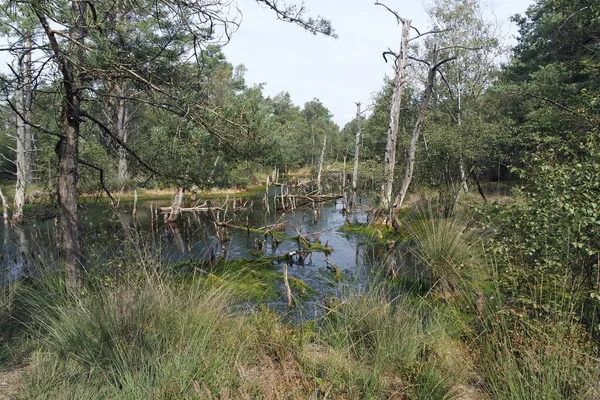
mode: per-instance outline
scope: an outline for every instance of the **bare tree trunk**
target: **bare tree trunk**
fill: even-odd
[[[321,184],[322,174],[322,169],[323,165],[327,139],[327,133],[325,133],[324,136],[323,146],[321,151],[321,155],[320,155],[318,167],[317,180],[318,192],[320,193],[322,190]]]
[[[405,174],[402,183],[400,191],[396,199],[395,204],[398,210],[402,205],[405,199],[413,175],[415,160],[416,149],[422,126],[428,110],[429,103],[433,90],[433,86],[435,79],[436,70],[442,64],[437,62],[437,45],[434,45],[432,59],[429,69],[424,95],[421,105],[420,105],[418,117],[413,131],[406,163]],[[449,60],[445,60],[441,63],[448,61]]]
[[[22,118],[24,118],[25,105],[24,100],[24,86],[22,82],[25,78],[23,58],[20,55],[18,63],[18,87],[15,94],[15,108],[19,114],[16,118],[16,124],[17,128],[16,133],[16,182],[15,193],[13,203],[13,221],[16,223],[23,223],[23,210],[26,198],[27,182],[27,171],[26,141],[27,141],[25,128],[26,124]]]
[[[315,144],[314,127],[312,123],[311,124],[310,126],[311,130],[311,138],[312,142],[311,153],[311,168],[314,168],[314,160]]]
[[[469,194],[469,190],[467,182],[467,176],[466,176],[463,164],[462,157],[459,162],[459,166],[461,183],[462,188],[465,194]]]
[[[127,144],[129,131],[128,128],[130,118],[126,103],[127,89],[127,84],[124,80],[119,82],[110,82],[106,83],[106,89],[109,95],[106,106],[107,110],[106,112],[108,121],[108,125],[111,129],[123,143]],[[120,145],[117,150],[118,160],[118,164],[117,177],[119,182],[126,182],[130,177],[128,169],[128,152]]]
[[[384,182],[382,189],[381,206],[387,209],[390,207],[391,203],[394,178],[395,161],[401,104],[403,91],[406,81],[404,74],[407,61],[408,45],[410,34],[411,20],[402,20],[402,34],[400,52],[395,61],[395,71],[394,88],[388,126],[386,149],[384,155],[384,172],[383,176]]]
[[[16,93],[16,97],[15,106],[18,112],[16,119],[17,130],[16,139],[16,175],[17,179],[16,183],[14,201],[13,222],[18,223],[22,223],[24,217],[23,210],[27,195],[27,186],[33,182],[33,155],[34,147],[32,130],[30,125],[31,119],[32,90],[31,83],[31,37],[27,32],[24,41],[24,50],[23,54],[19,56],[18,65],[18,78],[19,84]]]
[[[462,188],[466,195],[470,192],[467,184],[467,177],[465,173],[463,160],[460,156],[459,163],[459,168]],[[457,97],[458,110],[457,117],[457,123],[459,127],[459,133],[462,125],[462,93],[460,79],[459,80],[459,87]]]
[[[5,224],[9,223],[8,222],[8,205],[5,197],[0,187],[0,198],[2,206],[3,219]]]
[[[125,94],[125,83],[122,83],[123,87],[121,91],[121,96],[118,100],[116,133],[123,143],[127,143],[128,137],[129,113],[128,113],[124,98]],[[130,176],[128,168],[128,156],[127,152],[123,147],[119,147],[118,176],[118,180],[121,182],[125,182],[129,180]]]
[[[32,77],[32,48],[31,33],[27,31],[25,38],[25,46],[23,86],[23,116],[25,121],[31,122],[32,118],[32,104],[33,100]],[[24,139],[25,161],[25,177],[27,184],[31,185],[35,179],[34,169],[35,143],[34,133],[30,124],[24,124]]]
[[[183,201],[184,194],[184,190],[182,187],[178,187],[177,190],[172,207],[172,211],[168,219],[168,222],[175,222],[179,218],[181,206]]]
[[[355,138],[355,148],[353,169],[352,182],[352,207],[355,207],[356,201],[356,194],[358,174],[358,168],[360,145],[362,133],[361,130],[361,103],[356,103],[357,107],[357,130]]]

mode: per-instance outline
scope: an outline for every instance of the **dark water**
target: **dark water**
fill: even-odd
[[[184,212],[177,223],[165,222],[161,214],[153,219],[151,210],[170,205],[170,200],[138,202],[136,216],[132,215],[133,203],[121,203],[117,214],[104,203],[91,203],[83,205],[80,214],[86,258],[90,265],[107,265],[117,268],[126,255],[135,252],[141,257],[161,257],[165,264],[187,260],[206,259],[222,256],[232,259],[252,257],[264,239],[263,235],[238,229],[221,230],[221,234],[225,233],[228,240],[222,242],[218,237],[214,220],[225,221],[232,225],[261,227],[281,222],[286,222],[285,237],[296,237],[299,230],[303,235],[319,232],[319,241],[333,249],[332,254],[314,253],[301,264],[295,263],[289,266],[289,275],[302,280],[315,290],[318,295],[306,302],[305,312],[317,312],[324,297],[338,295],[347,289],[360,289],[374,272],[382,269],[391,261],[400,269],[409,269],[403,249],[399,246],[390,248],[384,245],[375,245],[374,240],[342,231],[347,217],[352,222],[366,223],[368,206],[361,203],[348,217],[343,212],[342,199],[321,203],[313,207],[302,207],[292,211],[276,211],[271,198],[270,211],[266,213],[262,197],[235,200],[235,213],[233,200],[212,200],[213,207],[225,206],[228,212]],[[5,225],[1,238],[3,247],[1,281],[6,282],[58,266],[57,233],[56,219],[51,219],[18,228]],[[299,250],[296,240],[284,240],[275,248],[268,238],[261,250],[265,255],[280,255]],[[283,295],[281,300],[270,304],[271,307],[285,309]],[[335,277],[330,268],[331,263],[340,269],[341,277]],[[284,264],[274,262],[274,268],[281,273]]]

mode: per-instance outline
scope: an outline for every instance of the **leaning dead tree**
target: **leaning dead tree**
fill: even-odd
[[[422,33],[411,25],[411,20],[400,17],[399,14],[380,2],[376,2],[375,5],[380,5],[393,14],[402,28],[402,35],[400,53],[396,54],[390,50],[382,54],[387,62],[387,56],[393,56],[395,61],[395,70],[394,87],[390,111],[386,150],[384,156],[384,183],[382,189],[381,204],[382,208],[390,210],[399,209],[405,198],[413,175],[417,144],[428,109],[437,71],[444,64],[457,58],[453,56],[439,60],[440,53],[450,48],[440,48],[436,43],[433,48],[431,62],[425,61],[408,55],[408,44],[427,35],[441,33],[445,31],[435,30]],[[403,88],[406,82],[405,70],[408,59],[424,63],[428,66],[428,73],[425,88],[416,123],[412,133],[411,141],[406,161],[405,172],[400,191],[393,205],[391,201],[393,188],[396,148]],[[410,29],[417,31],[417,36],[410,38]]]
[[[396,209],[400,208],[404,201],[413,176],[416,151],[417,145],[425,118],[428,110],[437,71],[443,64],[455,59],[455,56],[438,61],[438,57],[440,48],[437,44],[434,44],[432,52],[432,58],[430,62],[426,62],[421,60],[417,60],[425,63],[428,67],[428,72],[423,99],[419,108],[419,113],[413,130],[409,149],[406,160],[405,172],[400,191],[397,197],[394,205]]]
[[[391,51],[384,53],[384,58],[387,62],[387,55],[394,55],[394,84],[391,108],[390,109],[386,146],[384,156],[384,167],[383,178],[384,182],[382,187],[381,204],[382,208],[387,209],[391,206],[392,194],[396,161],[396,153],[400,114],[403,92],[406,82],[405,72],[408,56],[408,45],[410,38],[410,32],[412,21],[409,19],[401,18],[397,13],[392,11],[386,6],[381,3],[377,2],[374,4],[383,6],[395,15],[399,24],[401,24],[402,28],[400,51],[397,55]]]

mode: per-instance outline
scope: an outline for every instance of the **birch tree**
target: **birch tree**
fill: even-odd
[[[27,122],[31,120],[31,112],[33,100],[33,66],[32,59],[34,30],[30,15],[10,7],[7,2],[1,5],[5,15],[0,18],[0,25],[2,31],[7,35],[8,43],[6,50],[12,54],[14,61],[11,65],[12,78],[7,78],[4,83],[5,87],[11,95],[8,103],[13,111],[16,130],[14,138],[14,162],[16,173],[16,182],[13,206],[13,222],[20,223],[24,220],[23,209],[27,196],[27,187],[34,181],[34,135],[31,125]]]

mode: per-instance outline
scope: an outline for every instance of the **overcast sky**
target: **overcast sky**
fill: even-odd
[[[289,92],[295,104],[300,105],[317,97],[332,113],[334,119],[341,127],[352,119],[356,109],[355,102],[359,101],[366,105],[371,103],[372,95],[382,87],[384,76],[392,74],[392,66],[384,62],[382,52],[389,47],[397,52],[401,31],[394,17],[379,6],[374,6],[374,0],[305,0],[306,8],[314,15],[320,15],[331,20],[339,39],[311,35],[294,25],[278,21],[271,11],[263,8],[253,0],[237,0],[243,16],[241,26],[223,52],[234,65],[243,64],[248,68],[246,78],[247,84],[267,83],[264,90],[265,96],[272,96],[283,91]],[[516,27],[510,25],[509,16],[524,12],[532,0],[495,0],[494,4],[488,5],[486,14],[491,21],[499,25],[506,42],[516,35]],[[402,16],[413,20],[413,25],[422,31],[429,27],[428,18],[424,10],[424,0],[389,0],[384,2]]]

